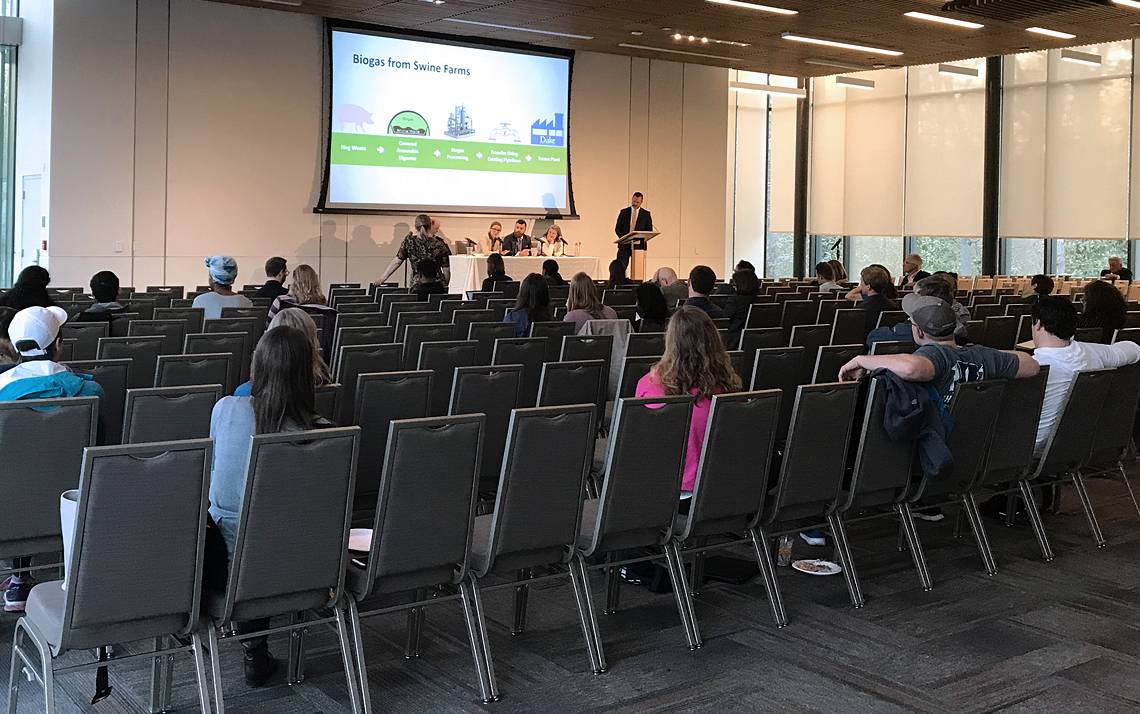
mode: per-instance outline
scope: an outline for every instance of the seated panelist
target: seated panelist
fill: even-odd
[[[516,221],[513,233],[502,238],[502,246],[500,253],[506,256],[530,256],[532,248],[532,240],[530,236],[526,234],[527,222],[521,218]]]

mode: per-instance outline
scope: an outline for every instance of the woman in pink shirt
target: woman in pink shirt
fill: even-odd
[[[685,306],[675,312],[667,326],[664,354],[661,359],[637,384],[636,397],[667,396],[689,394],[696,396],[689,431],[681,491],[692,492],[698,465],[705,437],[712,395],[741,390],[741,383],[715,325],[705,312],[697,308]]]

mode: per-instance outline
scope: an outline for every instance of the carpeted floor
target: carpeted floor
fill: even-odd
[[[707,586],[695,601],[705,645],[699,651],[688,651],[672,597],[623,586],[620,612],[599,618],[610,671],[598,677],[590,673],[569,586],[560,581],[532,589],[527,633],[511,637],[511,590],[486,594],[491,642],[502,701],[485,707],[478,703],[475,677],[458,603],[446,602],[429,609],[421,658],[403,659],[404,616],[396,613],[365,620],[365,646],[375,712],[606,712],[909,711],[933,712],[1042,711],[1137,711],[1140,703],[1140,522],[1119,483],[1097,482],[1090,487],[1109,546],[1095,550],[1073,491],[1066,489],[1062,512],[1045,520],[1057,560],[1043,564],[1030,529],[1022,519],[1014,528],[986,519],[1000,572],[987,578],[967,530],[959,541],[952,538],[953,520],[919,526],[935,585],[933,592],[922,592],[907,553],[896,551],[896,530],[890,520],[851,527],[850,537],[868,605],[860,611],[850,606],[842,577],[812,577],[781,567],[779,576],[791,622],[784,630],[774,628],[761,584]],[[347,696],[334,637],[322,629],[309,633],[306,681],[292,688],[280,682],[257,691],[246,689],[241,677],[240,647],[232,643],[223,650],[227,710],[233,712],[311,713],[347,711]],[[95,707],[83,706],[91,695],[93,674],[72,674],[57,679],[59,711],[146,712],[150,666],[138,661],[112,670],[113,696]],[[196,711],[193,669],[188,656],[176,661],[174,705],[180,711]],[[43,701],[34,684],[24,683],[19,712],[42,711]],[[6,671],[14,617],[0,616],[0,655]],[[798,541],[797,556],[831,557],[831,548],[810,548]],[[594,574],[596,605],[603,601],[601,575]],[[285,638],[274,638],[273,649],[283,655]]]

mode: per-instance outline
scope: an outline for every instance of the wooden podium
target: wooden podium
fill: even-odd
[[[645,280],[645,263],[646,249],[638,248],[636,244],[642,241],[648,242],[660,234],[656,231],[632,231],[614,242],[619,245],[631,245],[630,280]]]

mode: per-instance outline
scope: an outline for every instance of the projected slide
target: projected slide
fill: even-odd
[[[472,47],[334,29],[331,34],[332,92],[326,208],[488,212],[569,213],[568,146],[569,58]]]

